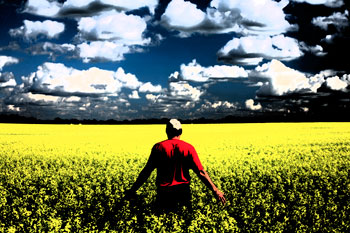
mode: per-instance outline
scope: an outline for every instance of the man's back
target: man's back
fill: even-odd
[[[152,165],[157,168],[157,179],[156,184],[161,187],[168,186],[172,186],[182,184],[189,184],[190,180],[189,169],[193,169],[196,173],[203,169],[203,167],[193,146],[181,140],[177,139],[169,139],[156,144],[154,146],[152,150],[150,158],[150,162],[154,164]]]

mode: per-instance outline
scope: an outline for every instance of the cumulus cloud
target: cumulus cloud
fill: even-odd
[[[120,119],[120,117],[126,117],[126,112],[130,113],[132,109],[125,109],[126,102],[123,102],[118,99],[112,99],[105,97],[99,97],[83,96],[79,97],[75,96],[69,96],[69,97],[29,92],[26,92],[20,89],[17,89],[17,93],[13,94],[6,99],[5,102],[9,113],[10,109],[18,110],[21,115],[28,116],[34,116],[40,119],[52,119],[58,117],[66,119],[70,119],[74,118],[79,119],[103,119],[105,120],[114,118],[115,119]]]
[[[13,106],[15,105],[7,105],[7,111],[12,112],[20,112],[20,108],[18,107]]]
[[[192,28],[200,24],[205,18],[205,13],[198,9],[195,4],[190,3],[192,2],[187,2],[183,0],[172,0],[168,5],[164,13],[161,18],[162,22],[169,27],[174,28],[178,28],[178,29],[182,28],[184,29],[188,28]]]
[[[78,23],[79,37],[82,39],[91,42],[85,42],[77,45],[79,57],[85,62],[105,60],[112,61],[120,61],[124,59],[124,54],[137,51],[136,47],[150,43],[150,38],[144,38],[143,35],[146,29],[146,23],[144,19],[138,16],[132,15],[127,15],[123,12],[119,12],[112,10],[113,11],[104,12],[97,16],[81,18]]]
[[[346,91],[346,89],[350,84],[350,75],[345,75],[341,78],[340,78],[337,76],[330,77],[326,79],[326,83],[327,87],[328,87],[333,90],[342,91]]]
[[[128,53],[131,51],[129,47],[119,43],[117,43],[106,41],[95,41],[88,43],[83,43],[76,46],[79,50],[78,55],[82,58],[84,62],[97,61],[102,61],[106,60],[113,61],[120,61],[124,59],[124,54]]]
[[[162,94],[155,95],[153,94],[146,94],[145,98],[153,103],[160,103],[164,102],[164,100],[168,98],[166,95]]]
[[[30,54],[35,55],[47,55],[53,60],[55,60],[59,55],[63,55],[67,57],[71,56],[72,57],[76,57],[76,46],[72,44],[59,44],[48,42],[44,42],[42,43],[38,43],[26,49]]]
[[[320,92],[327,92],[326,88],[338,91],[347,92],[350,85],[350,75],[345,74],[341,77],[337,76],[335,71],[331,70],[326,70],[314,75],[307,75],[296,70],[289,68],[279,61],[273,59],[271,62],[263,64],[262,66],[258,66],[250,75],[260,75],[261,77],[265,77],[266,81],[263,82],[257,93],[258,96],[283,96],[297,93],[302,94],[307,93],[320,94]],[[251,101],[249,105],[254,104]],[[246,104],[248,109],[247,102]]]
[[[43,16],[52,17],[56,16],[62,6],[63,5],[57,2],[58,1],[40,0],[28,0],[26,3],[24,12]]]
[[[143,33],[147,26],[145,20],[139,16],[131,15],[127,15],[123,12],[119,12],[112,10],[113,11],[104,12],[99,15],[91,17],[87,17],[81,18],[78,22],[78,29],[80,32],[82,38],[89,40],[102,40],[117,41],[122,44],[129,45],[140,45],[144,44],[149,43],[149,39],[143,39]]]
[[[314,5],[325,5],[329,7],[334,7],[334,8],[343,6],[344,4],[343,0],[293,0],[291,1],[298,2],[303,2]]]
[[[255,69],[261,75],[268,79],[260,88],[257,92],[257,94],[262,96],[266,95],[279,96],[285,95],[297,92],[302,93],[304,92],[309,93],[316,93],[317,89],[321,87],[323,81],[317,78],[311,79],[307,78],[305,74],[293,69],[286,66],[281,62],[277,60],[272,60],[271,62],[263,64]]]
[[[161,85],[154,85],[150,82],[147,82],[143,84],[139,87],[139,92],[143,92],[146,93],[144,92],[153,93],[158,93],[162,92],[162,88]]]
[[[136,76],[130,73],[126,73],[123,68],[119,68],[115,71],[105,70],[94,67],[84,70],[79,70],[60,63],[49,63],[47,62],[38,67],[36,71],[27,76],[22,78],[22,84],[16,84],[13,74],[5,73],[8,76],[0,75],[0,86],[2,91],[1,108],[8,112],[12,112],[16,110],[20,110],[20,114],[30,116],[34,115],[41,119],[53,118],[57,117],[66,118],[89,119],[124,119],[137,118],[139,109],[136,99],[142,99],[139,95],[139,89],[143,86],[143,91],[155,93],[164,91],[160,85],[154,85],[150,83],[143,83],[138,80]],[[180,91],[183,99],[191,98],[190,90],[187,94],[184,87]],[[160,99],[164,98],[172,99],[169,93],[167,94],[159,94]],[[134,99],[133,106],[127,99]]]
[[[254,31],[259,32],[266,32],[272,35],[279,34],[288,30],[291,25],[286,21],[285,16],[283,9],[287,4],[288,6],[288,1],[284,0],[279,2],[268,0],[257,1],[251,0],[246,1],[226,0],[214,0],[211,2],[211,6],[216,8],[221,12],[239,11],[242,18],[241,23],[246,27]]]
[[[22,98],[23,98],[30,102],[38,104],[45,104],[58,102],[61,98],[57,96],[46,95],[42,94],[34,94],[30,92],[28,93],[26,93],[22,94]]]
[[[174,111],[177,109],[194,107],[196,102],[200,101],[200,97],[204,94],[200,87],[194,87],[186,81],[181,81],[177,82],[169,82],[169,88],[156,95],[154,94],[146,94],[145,98],[153,104],[157,104],[156,108],[162,112],[169,112],[170,110]]]
[[[206,82],[211,79],[224,78],[243,78],[248,77],[248,73],[244,68],[237,66],[218,65],[206,67],[202,67],[195,59],[187,65],[183,64],[180,67],[180,72],[177,71],[171,74],[169,77],[170,80],[175,81],[182,80],[198,82]]]
[[[253,99],[249,99],[245,101],[245,105],[247,109],[255,111],[256,110],[260,110],[262,107],[260,103],[254,104],[254,100]]]
[[[2,73],[3,67],[9,65],[18,63],[19,61],[18,59],[13,57],[7,56],[0,56],[0,99],[1,99],[6,92],[11,91],[8,89],[14,88],[17,84],[17,83],[14,76],[12,72],[6,72]],[[0,100],[0,104],[1,106],[1,102]]]
[[[7,73],[0,73],[0,88],[5,88],[14,87],[18,84],[17,83],[14,77],[13,73],[9,73],[5,72]]]
[[[303,55],[303,54],[299,47],[298,41],[294,38],[286,37],[283,35],[271,36],[262,35],[258,36],[249,36],[238,38],[234,38],[218,51],[218,58],[223,61],[236,64],[234,63],[249,65],[256,65],[260,63],[263,59],[276,59],[288,61],[298,58]]]
[[[158,2],[157,0],[143,0],[135,1],[113,0],[88,0],[84,1],[76,0],[67,0],[62,6],[62,8],[58,14],[66,16],[72,15],[73,16],[77,14],[82,15],[90,15],[95,14],[102,10],[115,9],[119,10],[128,11],[138,9],[146,6],[153,15]]]
[[[217,117],[221,118],[224,113],[226,115],[233,114],[237,111],[238,107],[238,103],[234,103],[227,101],[218,101],[204,100],[204,103],[203,103],[198,107],[194,113],[194,116],[201,116],[205,115],[209,118],[217,118]]]
[[[10,56],[0,56],[0,71],[2,71],[3,67],[7,65],[14,64],[18,63],[19,61],[18,59]]]
[[[326,17],[322,16],[318,17],[312,19],[312,24],[319,27],[324,30],[328,30],[328,28],[331,24],[332,25],[339,31],[344,28],[349,26],[349,12],[346,10],[343,14],[339,12],[336,12],[334,13],[330,16]]]
[[[130,94],[127,96],[131,99],[140,99],[140,97],[138,93],[138,91],[134,90],[133,90],[131,94]]]
[[[26,39],[28,40],[37,38],[37,36],[42,35],[48,38],[55,38],[64,31],[65,27],[66,26],[62,23],[56,22],[57,21],[46,20],[42,22],[40,21],[33,21],[25,20],[23,21],[24,25],[20,27],[15,29],[11,29],[9,32],[11,36],[15,37],[22,36]]]
[[[328,53],[324,52],[323,47],[319,45],[311,46],[307,45],[305,42],[301,42],[299,43],[300,49],[301,51],[311,53],[315,55],[320,57],[323,56],[328,55],[326,54]]]
[[[75,94],[78,95],[116,95],[120,92],[122,88],[127,88],[134,89],[138,88],[141,84],[138,80],[135,75],[126,72],[120,67],[116,72],[104,70],[94,67],[87,70],[79,70],[65,66],[59,63],[44,63],[43,65],[38,67],[38,70],[27,77],[23,77],[23,82],[29,89],[38,93],[47,94],[49,93],[53,95],[64,96]]]
[[[70,16],[74,17],[85,16],[89,16],[97,14],[102,11],[113,9],[121,11],[128,11],[138,9],[146,6],[153,15],[158,2],[157,0],[141,0],[135,1],[113,0],[88,0],[84,1],[78,0],[68,0],[62,3],[56,0],[28,0],[25,6],[25,12],[38,15],[49,17],[53,17]]]
[[[198,9],[194,4],[180,0],[171,1],[161,19],[162,24],[169,29],[181,31],[180,36],[187,36],[195,32],[207,34],[212,33],[224,33],[231,32],[276,35],[291,29],[291,25],[286,21],[283,9],[289,2],[285,0],[278,2],[270,0],[256,1],[252,0],[242,1],[229,0],[231,1],[221,0],[215,0],[210,3],[210,7],[204,12]],[[269,12],[266,12],[267,8]]]
[[[191,86],[188,82],[184,81],[179,81],[181,82],[170,82],[169,85],[169,89],[170,95],[174,98],[185,99],[194,101],[198,101],[203,93],[199,88]]]
[[[206,100],[204,104],[202,104],[201,109],[202,110],[207,109],[205,110],[212,109],[236,109],[237,107],[237,105],[233,103],[226,101],[217,101],[211,102],[207,100]]]
[[[129,1],[101,0],[90,0],[86,1],[70,0],[63,2],[42,0],[36,1],[29,0],[26,4],[25,12],[41,15],[49,17],[72,16],[78,21],[78,33],[75,38],[76,44],[74,48],[67,47],[53,46],[53,44],[43,44],[46,46],[39,49],[39,44],[31,48],[31,52],[39,54],[48,54],[53,59],[55,59],[55,53],[63,50],[75,53],[71,57],[78,57],[82,58],[84,62],[105,61],[119,61],[123,60],[126,53],[143,51],[139,47],[149,44],[152,38],[144,38],[147,26],[146,19],[132,14],[126,14],[125,11],[148,7],[152,13],[159,2],[155,0]],[[24,26],[10,31],[10,35],[17,36],[23,35],[28,39],[32,39],[40,35],[44,35],[50,38],[56,37],[63,31],[58,31],[59,25],[64,25],[53,21],[47,20],[43,22],[32,22],[25,19]]]

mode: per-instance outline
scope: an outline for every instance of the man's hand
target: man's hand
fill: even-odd
[[[225,196],[224,198],[224,193],[222,192],[218,189],[217,188],[214,192],[214,194],[217,200],[220,202],[224,205],[225,205],[226,201]]]
[[[224,206],[226,202],[225,196],[224,198],[224,193],[217,189],[213,182],[211,180],[207,172],[203,169],[197,173],[198,176],[207,187],[210,188],[217,200],[223,204]]]

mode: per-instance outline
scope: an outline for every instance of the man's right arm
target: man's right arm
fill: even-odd
[[[131,190],[127,190],[125,194],[126,198],[130,198],[134,196],[135,195],[137,190],[143,185],[150,175],[154,169],[154,167],[151,163],[147,163],[146,165],[140,173],[137,179],[130,189]]]
[[[136,195],[136,191],[142,186],[151,174],[154,169],[156,168],[155,160],[156,150],[157,152],[155,145],[152,149],[151,154],[145,166],[139,175],[135,182],[130,189],[125,192],[125,197],[126,199],[130,199],[134,197]]]
[[[225,205],[226,201],[225,196],[224,198],[224,193],[219,190],[214,184],[210,178],[207,172],[203,169],[197,173],[198,176],[205,185],[211,190],[218,201]]]

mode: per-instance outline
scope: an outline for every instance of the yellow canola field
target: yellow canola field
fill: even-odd
[[[193,191],[193,212],[190,217],[175,213],[159,215],[155,215],[152,210],[152,203],[155,197],[154,172],[149,180],[139,191],[139,199],[134,204],[122,201],[124,191],[129,188],[144,165],[154,144],[167,138],[164,125],[50,125],[0,124],[0,213],[0,232],[28,231],[72,231],[161,232],[177,231],[204,232],[214,231],[223,232],[299,231],[304,232],[327,231],[346,232],[350,227],[348,212],[350,211],[350,123],[263,123],[259,124],[184,124],[181,139],[190,143],[196,148],[203,165],[219,188],[225,192],[228,203],[226,207],[218,207],[210,194],[194,175],[191,187]]]
[[[40,125],[18,124],[0,124],[0,143],[2,147],[8,146],[21,155],[32,154],[46,156],[58,155],[62,156],[81,155],[87,154],[92,155],[96,152],[100,156],[113,156],[126,153],[135,156],[147,157],[154,143],[166,139],[165,125]],[[245,149],[268,149],[273,147],[292,148],[306,146],[345,143],[350,141],[350,123],[267,123],[263,124],[199,124],[183,125],[183,134],[181,139],[194,145],[201,158],[205,159],[209,156],[222,157],[239,157],[245,153]]]

